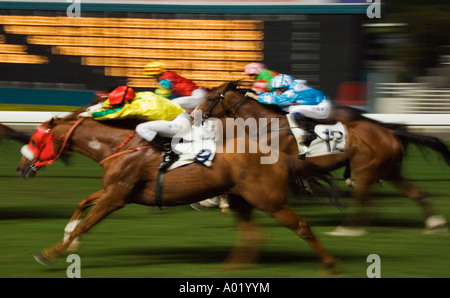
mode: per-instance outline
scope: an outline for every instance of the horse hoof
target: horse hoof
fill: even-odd
[[[338,268],[338,263],[339,263],[336,259],[336,262],[332,264],[328,264],[321,269],[320,274],[321,276],[325,276],[340,275],[341,273],[341,272]]]
[[[340,270],[334,267],[330,267],[332,268],[323,268],[320,272],[320,276],[332,276],[339,275],[341,274]]]
[[[325,232],[325,234],[332,236],[338,236],[357,237],[362,236],[367,234],[367,231],[363,228],[352,228],[339,226],[333,231],[329,232]]]
[[[345,183],[348,187],[353,188],[354,184],[353,180],[351,178],[347,178],[346,180],[345,178]]]
[[[426,230],[425,228],[424,234],[447,234],[448,232],[448,225],[446,219],[441,215],[434,215],[429,217],[428,217],[425,222]]]
[[[438,228],[426,229],[424,230],[423,234],[428,235],[444,235],[449,233],[449,231],[448,227],[436,227]]]
[[[47,266],[51,264],[51,261],[47,258],[41,253],[38,253],[33,255],[34,259],[41,264]]]
[[[67,251],[74,252],[78,250],[81,245],[81,242],[77,240],[74,240],[69,246],[67,249]]]

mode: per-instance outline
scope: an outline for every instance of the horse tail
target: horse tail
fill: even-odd
[[[349,106],[334,105],[332,109],[332,115],[338,119],[345,119],[345,122],[356,121],[364,121],[381,126],[388,129],[393,130],[407,130],[407,125],[403,124],[382,122],[378,120],[367,117],[362,110]]]
[[[334,181],[332,172],[327,168],[315,165],[315,164],[301,160],[293,156],[282,153],[284,162],[288,170],[289,182],[289,186],[294,195],[299,196],[311,196],[311,195],[328,197],[336,206],[341,206],[338,200],[339,196],[337,187]]]
[[[10,139],[12,139],[25,144],[28,144],[32,136],[24,132],[17,131],[5,125],[1,124],[0,125],[0,138],[2,137],[6,137]]]
[[[439,138],[431,136],[422,135],[415,133],[410,132],[406,130],[393,130],[394,134],[401,142],[405,152],[409,144],[411,143],[418,147],[419,149],[423,149],[428,148],[435,151],[435,152],[440,153],[446,162],[449,167],[450,165],[450,151],[446,144],[442,142]]]

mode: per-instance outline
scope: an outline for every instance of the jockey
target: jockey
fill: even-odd
[[[167,138],[172,138],[190,130],[191,124],[191,117],[182,107],[164,97],[151,92],[141,92],[135,93],[132,88],[125,86],[120,86],[108,94],[108,99],[99,104],[92,107],[78,116],[83,117],[91,117],[96,120],[105,120],[131,118],[139,118],[147,121],[136,126],[136,133],[149,142],[153,142],[157,135]],[[171,164],[175,154],[167,144],[164,144],[166,150],[164,159],[159,167],[165,169]]]
[[[253,62],[255,63],[250,63],[245,66],[244,74],[249,75],[254,82],[252,89],[254,91],[258,94],[260,93],[272,91],[270,88],[270,83],[273,77],[279,74],[271,70],[267,70],[265,64]]]
[[[246,96],[250,97],[261,103],[277,105],[282,109],[288,113],[287,117],[291,117],[298,119],[302,118],[303,122],[307,122],[307,118],[316,119],[324,119],[328,118],[331,112],[331,104],[326,95],[322,91],[309,87],[304,80],[295,80],[291,75],[281,74],[272,79],[270,86],[274,91],[263,93],[256,95],[250,92],[246,92]],[[308,129],[306,129],[306,134],[303,138],[303,143],[307,143],[310,139],[311,135],[308,135]]]
[[[150,62],[144,66],[144,74],[155,77],[158,82],[158,88],[154,91],[159,95],[169,98],[174,102],[180,105],[181,107],[190,112],[206,99],[207,95],[207,91],[203,88],[198,87],[194,82],[186,78],[185,78],[173,71],[165,70],[163,64],[158,62]]]

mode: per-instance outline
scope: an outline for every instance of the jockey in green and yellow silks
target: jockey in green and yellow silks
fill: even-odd
[[[164,97],[151,92],[143,92],[135,93],[130,87],[124,86],[120,86],[108,94],[108,99],[99,104],[87,109],[87,111],[80,114],[80,117],[91,117],[96,120],[110,120],[115,119],[138,118],[147,121],[136,126],[136,132],[143,138],[150,142],[154,139],[157,134],[163,137],[171,138],[180,133],[189,131],[191,124],[191,117],[181,106]]]
[[[102,104],[104,108],[92,113],[92,118],[98,120],[121,119],[126,118],[137,117],[141,119],[149,121],[160,120],[170,121],[180,114],[185,112],[180,106],[164,97],[152,92],[137,92],[135,98],[118,107],[110,104],[110,99],[105,100]]]

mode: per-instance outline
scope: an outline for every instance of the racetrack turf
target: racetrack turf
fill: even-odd
[[[155,207],[129,205],[111,215],[82,238],[82,245],[78,252],[81,262],[81,278],[107,277],[186,278],[230,278],[234,277],[267,278],[303,278],[320,277],[321,264],[308,244],[261,212],[255,212],[255,221],[261,225],[265,236],[265,241],[260,262],[250,269],[231,272],[223,272],[219,270],[227,254],[234,245],[235,231],[234,219],[232,213],[221,213],[216,209],[199,212],[187,206],[165,208],[161,211]],[[99,165],[81,155],[73,154],[70,166],[58,161],[42,170],[32,179],[20,179],[15,172],[20,156],[20,143],[3,139],[0,144],[0,277],[27,278],[66,278],[69,264],[63,256],[49,266],[43,266],[33,259],[32,254],[53,245],[63,237],[63,230],[77,203],[85,196],[101,188],[101,170]],[[340,278],[367,278],[366,271],[371,264],[366,259],[371,254],[377,254],[380,258],[381,277],[450,277],[450,259],[448,255],[450,244],[450,235],[423,235],[423,217],[415,204],[401,195],[390,185],[374,186],[375,220],[367,235],[355,238],[335,237],[323,234],[336,227],[351,209],[343,212],[324,199],[289,198],[295,210],[309,221],[313,230],[329,251],[339,259]],[[425,158],[412,146],[403,171],[426,191],[430,200],[441,214],[450,220],[450,169],[434,153]],[[349,192],[337,171],[336,178],[343,195],[342,201],[347,204]]]

